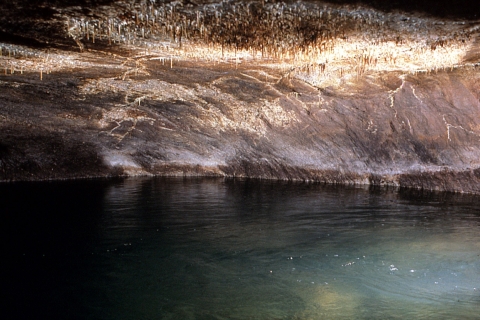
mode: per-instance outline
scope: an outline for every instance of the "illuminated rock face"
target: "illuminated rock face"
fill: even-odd
[[[230,176],[403,186],[449,191],[480,192],[480,71],[478,48],[479,23],[471,20],[444,20],[397,13],[387,13],[359,7],[304,3],[257,3],[252,7],[246,4],[212,3],[206,6],[165,4],[157,7],[145,2],[132,5],[123,2],[107,7],[98,7],[95,18],[74,7],[57,7],[60,17],[49,19],[50,26],[64,23],[51,40],[64,32],[56,48],[47,49],[12,43],[0,43],[2,50],[0,84],[0,180],[46,179],[141,174]],[[248,33],[243,24],[249,15],[255,20],[265,16],[263,34]],[[276,30],[288,22],[295,26],[268,43],[269,23]],[[7,29],[15,37],[17,30]],[[173,30],[174,21],[180,29]]]

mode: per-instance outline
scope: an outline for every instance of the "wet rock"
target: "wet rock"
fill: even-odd
[[[32,51],[43,56],[39,61],[25,53],[24,66],[33,61],[46,69],[9,72],[13,59],[5,60],[5,70],[0,76],[0,181],[33,180],[128,175],[218,176],[314,181],[327,183],[366,184],[476,193],[480,193],[480,72],[475,45],[470,49],[467,63],[455,68],[421,72],[409,72],[405,70],[371,70],[353,77],[342,77],[340,82],[311,82],[306,73],[288,71],[259,62],[237,64],[233,61],[214,62],[194,59],[172,59],[160,54],[122,55],[122,48],[104,43],[88,45],[93,49],[80,53],[73,42],[70,50]],[[61,40],[57,46],[64,46],[67,40]],[[20,48],[15,44],[8,44],[12,48]]]

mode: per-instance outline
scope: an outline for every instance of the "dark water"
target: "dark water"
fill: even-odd
[[[480,198],[471,196],[337,187],[295,183],[220,180],[145,179],[0,185],[0,201],[2,248],[1,319],[14,319],[478,319],[480,315]]]

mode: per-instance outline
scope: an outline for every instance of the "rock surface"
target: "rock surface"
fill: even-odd
[[[334,85],[313,85],[300,77],[263,63],[236,63],[232,61],[215,62],[195,59],[171,59],[147,52],[141,55],[128,53],[120,46],[109,46],[101,41],[80,53],[72,39],[59,41],[58,47],[47,49],[16,44],[15,39],[3,45],[4,71],[0,75],[0,181],[34,180],[127,175],[194,175],[306,180],[330,183],[387,185],[435,190],[480,193],[480,56],[478,46],[472,45],[464,59],[465,64],[459,67],[419,73],[402,70],[374,70]],[[23,56],[46,67],[39,72],[26,69],[10,71],[6,54],[7,48],[23,50]],[[54,58],[62,62],[62,68],[55,68],[55,63]],[[33,57],[38,50],[44,55],[39,58]]]

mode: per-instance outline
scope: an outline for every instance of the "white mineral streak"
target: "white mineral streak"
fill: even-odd
[[[271,101],[261,99],[256,103],[250,103],[242,101],[228,93],[223,92],[218,94],[219,90],[215,86],[207,87],[197,85],[196,89],[177,84],[172,84],[160,80],[132,81],[121,81],[109,78],[105,78],[88,81],[79,89],[82,94],[91,94],[101,92],[114,92],[124,94],[128,96],[138,96],[145,97],[141,100],[149,100],[159,102],[183,101],[197,109],[195,113],[204,113],[201,117],[195,117],[195,121],[202,126],[215,128],[220,131],[231,130],[243,130],[263,136],[267,129],[267,123],[276,127],[285,127],[297,120],[294,111],[286,111],[279,105],[279,98]],[[104,127],[123,121],[147,121],[153,125],[154,119],[148,116],[142,111],[134,112],[135,105],[118,106],[104,113],[102,119],[99,120],[99,126]],[[214,96],[217,102],[228,107],[228,113],[223,112],[217,107],[206,102],[200,95]]]

